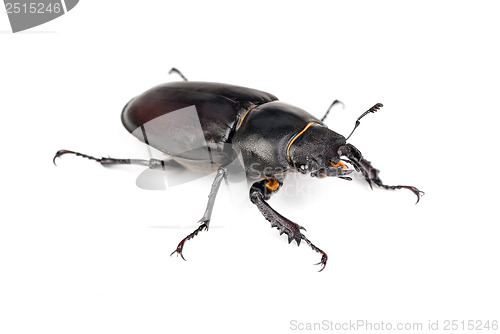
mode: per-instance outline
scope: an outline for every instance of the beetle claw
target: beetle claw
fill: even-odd
[[[321,254],[322,256],[320,262],[319,262],[313,265],[322,265],[322,267],[319,271],[319,272],[323,271],[326,266],[326,265],[328,258],[327,254],[323,251],[310,242],[304,235],[302,235],[302,239],[315,251]]]
[[[56,159],[61,157],[63,155],[69,153],[74,153],[74,152],[66,150],[59,150],[59,152],[58,150],[53,158],[53,163],[56,167],[57,166],[56,161]]]
[[[413,186],[401,186],[402,188],[407,189],[411,191],[417,196],[417,200],[415,204],[417,204],[419,201],[421,197],[421,196],[425,195],[425,192],[421,191],[417,188]]]
[[[178,257],[180,255],[183,260],[186,261],[186,260],[183,255],[182,250],[183,250],[184,242],[186,240],[183,240],[178,246],[176,250],[174,250],[170,255],[171,257],[174,253],[178,253],[177,254]]]
[[[169,255],[172,256],[176,252],[178,256],[179,254],[183,260],[186,261],[186,260],[183,255],[182,250],[183,252],[184,243],[188,240],[192,239],[193,238],[200,232],[204,230],[204,229],[208,231],[208,228],[210,220],[208,219],[202,219],[198,222],[202,224],[195,230],[190,234],[183,239],[181,241],[178,245],[176,249]]]
[[[319,262],[313,265],[322,265],[321,269],[317,272],[319,272],[323,271],[326,266],[326,265],[328,258],[326,254],[323,254],[320,262]]]
[[[53,163],[57,166],[56,162],[56,158],[60,158],[62,156],[66,154],[73,154],[77,156],[78,156],[99,162],[100,162],[103,160],[95,157],[84,154],[81,153],[68,150],[60,150],[58,151],[57,151],[53,159]]]

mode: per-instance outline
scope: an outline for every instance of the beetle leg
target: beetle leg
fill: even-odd
[[[288,237],[288,241],[290,244],[293,239],[299,246],[302,239],[315,251],[322,254],[321,262],[317,263],[322,265],[322,267],[319,271],[323,270],[326,264],[328,258],[326,253],[310,242],[300,231],[301,229],[306,230],[303,227],[289,220],[274,210],[267,202],[270,198],[272,194],[276,193],[282,185],[282,183],[275,180],[266,179],[253,183],[250,191],[250,199],[258,208],[266,219],[271,223],[271,227],[275,227],[279,230],[280,234],[286,233]]]
[[[327,254],[323,251],[310,242],[304,235],[302,235],[302,239],[315,251],[321,254],[322,254],[322,256],[320,262],[319,262],[314,265],[322,265],[321,269],[318,271],[320,272],[325,268],[328,258]]]
[[[68,150],[59,150],[55,155],[53,159],[53,163],[56,164],[56,159],[66,154],[71,154],[99,162],[101,165],[106,166],[124,164],[139,165],[148,167],[152,169],[163,169],[167,166],[173,166],[178,164],[172,160],[146,159],[119,159],[107,157],[97,158],[81,153]]]
[[[345,145],[340,147],[338,151],[340,156],[346,156],[356,169],[362,172],[366,180],[372,189],[372,182],[378,186],[390,190],[403,189],[407,189],[413,192],[417,197],[417,204],[419,201],[421,196],[424,195],[424,192],[413,186],[400,185],[394,186],[385,185],[379,177],[379,170],[375,168],[371,165],[371,162],[364,159],[361,153],[357,148],[350,144]]]
[[[176,68],[174,66],[169,72],[169,74],[175,73],[179,75],[184,81],[188,81],[188,79],[182,74],[183,73]]]
[[[185,259],[182,253],[185,242],[193,238],[200,232],[204,230],[204,229],[208,231],[210,221],[215,201],[216,196],[222,181],[225,177],[227,173],[227,170],[225,166],[218,167],[217,173],[212,185],[210,193],[208,197],[209,198],[205,212],[203,216],[198,223],[202,224],[190,234],[180,241],[176,249],[171,253],[171,257],[175,253],[180,256],[184,261]]]
[[[338,104],[341,104],[343,109],[345,108],[345,106],[342,102],[338,100],[334,100],[324,115],[321,119],[322,123],[324,121],[330,112],[333,107]]]

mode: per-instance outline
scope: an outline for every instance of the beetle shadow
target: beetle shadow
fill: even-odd
[[[179,153],[179,156],[171,157],[165,160],[161,160],[162,164],[162,169],[157,169],[145,168],[138,176],[136,180],[136,185],[140,188],[146,190],[165,190],[169,188],[191,182],[215,173],[221,165],[225,165],[227,173],[225,179],[228,186],[246,180],[245,167],[241,155],[234,152],[231,144],[224,144],[219,147],[218,160],[201,160],[197,162],[194,160],[185,158],[191,156],[199,156],[201,150],[206,150],[209,154],[214,152],[207,147],[203,147],[190,151]],[[149,153],[150,157],[162,155],[167,156],[152,147],[146,146]],[[223,151],[227,153],[222,154]]]
[[[163,190],[202,178],[217,171],[220,166],[226,166],[229,178],[233,180],[243,173],[245,169],[241,158],[234,149],[233,145],[226,143],[215,143],[206,139],[200,121],[196,106],[192,105],[159,116],[143,124],[130,133],[144,144],[149,157],[149,168],[144,169],[141,174],[137,177],[136,184],[139,188],[147,190]],[[147,159],[142,165],[148,167]],[[156,159],[155,155],[163,158]]]

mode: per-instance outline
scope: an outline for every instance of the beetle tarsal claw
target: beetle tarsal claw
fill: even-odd
[[[413,186],[401,186],[402,188],[407,189],[411,191],[417,196],[417,200],[415,204],[417,204],[419,201],[421,197],[421,196],[425,195],[425,192],[421,191],[417,188]]]
[[[326,266],[326,265],[328,258],[327,254],[309,241],[304,235],[302,235],[302,239],[315,251],[321,254],[322,256],[320,262],[319,262],[313,265],[322,265],[322,268],[318,271],[321,272]]]
[[[384,184],[379,180],[373,180],[375,184],[376,184],[379,186],[389,190],[402,189],[407,189],[414,193],[417,197],[417,200],[415,204],[419,203],[421,196],[423,196],[425,193],[417,188],[413,186],[406,186],[402,185],[394,186],[389,186]]]
[[[323,271],[326,266],[327,260],[328,259],[326,254],[322,255],[321,261],[313,265],[322,265],[321,269],[317,272],[319,272]]]
[[[185,242],[193,238],[200,232],[204,230],[204,229],[208,231],[209,221],[211,220],[207,219],[203,219],[199,221],[202,224],[190,234],[183,239],[181,241],[178,245],[176,249],[169,255],[171,256],[175,253],[177,253],[177,255],[180,255],[182,259],[186,261],[182,253],[184,245]]]
[[[176,253],[178,257],[180,255],[183,260],[186,261],[186,260],[183,255],[182,252],[183,246],[183,242],[182,245],[180,243],[176,250],[175,250],[169,255],[171,256],[175,253]]]
[[[68,150],[60,150],[58,151],[57,151],[53,159],[53,162],[55,166],[56,164],[56,159],[66,154],[73,154],[77,156],[78,156],[99,162],[100,162],[103,160],[98,158],[81,153]]]

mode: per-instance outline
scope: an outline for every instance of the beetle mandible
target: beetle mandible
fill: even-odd
[[[200,226],[182,240],[172,254],[180,255],[184,260],[183,249],[185,242],[204,230],[208,230],[216,195],[223,179],[228,173],[228,166],[235,158],[236,154],[241,154],[247,175],[258,179],[250,188],[250,200],[281,234],[287,234],[289,243],[294,239],[299,246],[302,240],[315,251],[321,254],[320,271],[324,270],[328,258],[326,253],[315,245],[300,231],[304,228],[281,215],[268,204],[269,198],[280,189],[287,175],[296,172],[316,177],[331,176],[351,180],[347,175],[353,172],[349,165],[357,172],[361,172],[371,188],[373,184],[386,189],[407,189],[417,195],[417,204],[423,192],[415,187],[402,185],[392,186],[385,185],[378,176],[379,172],[364,158],[359,150],[347,141],[360,123],[361,118],[380,109],[383,104],[377,103],[358,118],[351,133],[347,138],[329,129],[323,122],[332,107],[342,102],[335,100],[321,120],[297,107],[280,101],[274,95],[258,90],[226,84],[188,81],[181,72],[174,68],[170,71],[179,74],[183,80],[159,85],[132,99],[123,109],[121,119],[125,128],[140,140],[168,155],[169,160],[159,160],[99,158],[68,150],[61,150],[56,153],[53,160],[65,154],[72,154],[94,160],[105,166],[121,164],[133,164],[147,166],[153,169],[163,169],[172,162],[180,164],[184,168],[198,170],[217,170],[216,175],[212,185],[206,210],[199,222]],[[160,118],[174,112],[194,105],[207,148],[182,152],[182,147],[191,139],[189,131],[178,129],[179,122],[183,122],[182,118]],[[156,127],[145,132],[145,124],[159,118]]]

